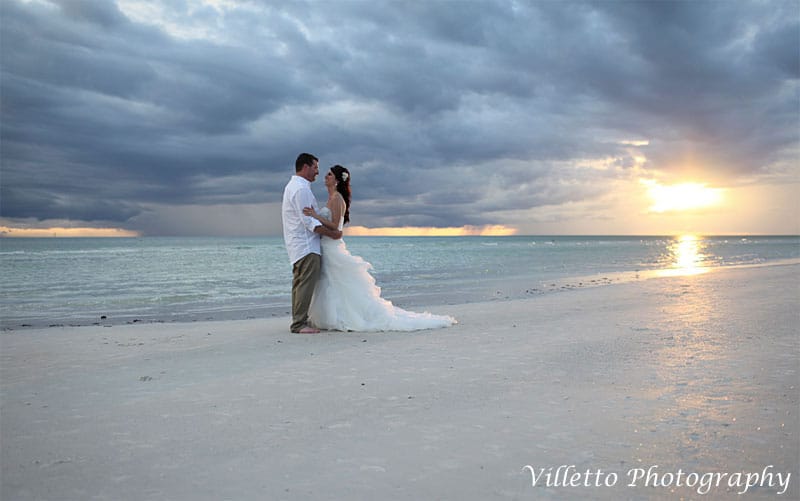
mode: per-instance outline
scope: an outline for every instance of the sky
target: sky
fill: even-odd
[[[353,194],[350,234],[800,234],[800,1],[354,1],[276,2],[220,0],[98,1],[3,0],[0,5],[0,235],[177,235],[264,236],[281,234],[280,199],[299,152],[319,156],[321,174],[336,163],[350,169]],[[327,196],[321,175],[312,187],[323,204]]]

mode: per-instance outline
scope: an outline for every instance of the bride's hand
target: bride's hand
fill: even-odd
[[[305,207],[303,210],[303,215],[312,217],[316,219],[320,219],[313,207]]]

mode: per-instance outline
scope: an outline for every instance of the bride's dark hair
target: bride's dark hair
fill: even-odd
[[[346,205],[344,216],[344,224],[348,223],[350,219],[349,216],[349,212],[351,200],[350,179],[350,174],[347,168],[340,165],[336,165],[330,168],[337,181],[336,189],[342,196]]]

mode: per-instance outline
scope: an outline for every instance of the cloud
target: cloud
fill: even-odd
[[[0,212],[7,221],[69,219],[155,233],[228,232],[239,211],[225,210],[232,220],[214,219],[217,226],[198,223],[211,207],[241,207],[250,215],[254,206],[277,203],[297,153],[311,150],[325,166],[340,162],[351,168],[355,193],[353,216],[361,226],[452,226],[508,224],[535,210],[606,197],[623,180],[701,175],[718,185],[797,176],[800,18],[795,2],[448,2],[373,3],[297,2],[280,5],[258,2],[121,0],[117,2],[8,0],[3,6],[0,94],[2,98]],[[169,212],[173,226],[154,223],[149,214]]]

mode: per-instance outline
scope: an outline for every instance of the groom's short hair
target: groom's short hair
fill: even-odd
[[[302,169],[304,165],[312,165],[313,161],[318,161],[318,158],[311,154],[307,153],[302,153],[297,157],[295,165],[297,173]]]

